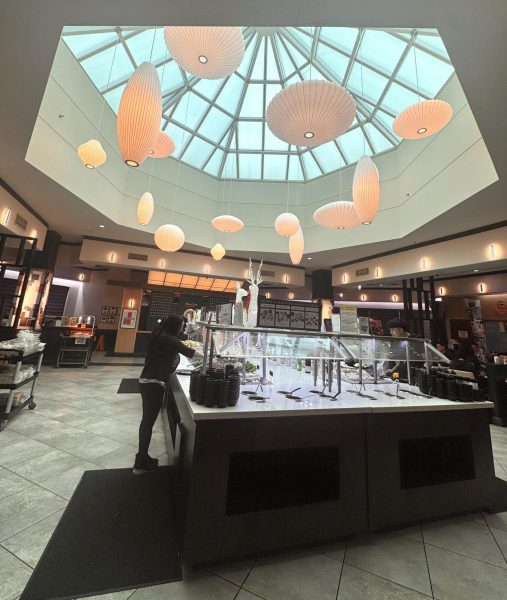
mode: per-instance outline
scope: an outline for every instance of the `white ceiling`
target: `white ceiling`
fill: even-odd
[[[304,266],[322,267],[494,223],[507,219],[507,199],[505,180],[507,169],[507,129],[503,115],[507,88],[507,54],[505,50],[505,32],[507,28],[507,3],[503,0],[491,0],[478,12],[476,0],[429,0],[414,5],[403,0],[344,0],[339,4],[334,0],[325,0],[315,3],[299,0],[266,0],[229,2],[221,0],[180,3],[157,0],[141,5],[131,0],[111,0],[106,3],[93,0],[83,3],[70,3],[63,0],[47,0],[42,11],[39,2],[3,0],[0,27],[0,68],[4,76],[0,101],[0,176],[57,230],[68,240],[80,240],[83,235],[100,235],[114,239],[127,239],[133,242],[151,243],[151,235],[103,221],[104,217],[27,163],[24,159],[63,25],[116,24],[120,21],[147,26],[162,23],[182,24],[275,25],[322,25],[382,27],[438,27],[498,173],[499,181],[403,239],[366,245],[317,255]],[[269,256],[257,251],[251,255],[281,261],[281,255]],[[98,229],[99,223],[105,223],[105,229]]]

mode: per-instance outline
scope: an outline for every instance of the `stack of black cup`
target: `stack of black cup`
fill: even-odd
[[[239,398],[240,386],[240,380],[239,375],[234,369],[233,365],[227,365],[225,369],[209,368],[206,373],[200,372],[192,372],[190,379],[189,397],[191,401],[210,408],[216,406],[223,409],[227,406],[235,406]]]

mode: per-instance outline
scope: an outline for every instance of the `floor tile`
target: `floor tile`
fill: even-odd
[[[31,482],[17,475],[6,469],[0,468],[0,499],[22,490],[32,485]]]
[[[2,542],[2,545],[15,555],[33,568],[35,567],[46,546],[64,511],[65,510],[61,509],[52,515],[44,519]]]
[[[6,550],[0,547],[0,600],[13,600],[21,594],[32,573],[30,568]]]
[[[423,525],[424,542],[448,550],[473,558],[487,562],[498,566],[507,567],[503,556],[500,551],[496,542],[486,524],[482,525],[474,521],[457,518]]]
[[[133,600],[233,600],[238,592],[239,588],[231,583],[211,574],[200,572],[192,576],[186,577],[184,581],[143,588],[138,589],[131,597]]]
[[[128,600],[133,594],[136,590],[132,588],[131,590],[127,590],[105,594],[97,596],[87,596],[86,599],[89,600]]]
[[[0,446],[0,465],[6,467],[10,468],[18,464],[37,457],[41,457],[46,454],[54,450],[52,447],[27,437],[22,436],[20,440],[13,443],[4,448]],[[6,431],[0,433],[0,442],[3,435]]]
[[[420,541],[423,541],[422,530],[420,525],[418,525],[396,530],[396,534],[400,535]]]
[[[250,560],[234,562],[211,567],[208,570],[217,575],[239,586],[242,586],[254,563],[253,559]]]
[[[13,466],[12,465],[11,470],[25,478],[36,483],[42,482],[50,478],[65,472],[74,467],[80,465],[81,459],[59,450],[52,449],[52,451],[47,453],[40,457],[35,458]]]
[[[27,528],[48,516],[65,507],[67,503],[64,499],[35,485],[31,487],[9,496],[3,499],[0,503],[0,542]]]
[[[104,436],[119,442],[127,444],[133,443],[137,443],[138,437],[139,424],[128,424],[106,417],[104,417],[92,423],[87,423],[83,425],[83,428],[93,433]]]
[[[317,598],[321,600],[335,600],[337,592],[340,573],[342,567],[341,563],[327,556],[309,551],[291,553],[259,559],[256,563],[242,587],[268,600],[308,600],[308,598]]]
[[[327,544],[320,546],[314,547],[311,549],[318,553],[323,554],[332,558],[339,561],[343,561],[345,553],[346,546],[346,542],[336,542],[334,543]]]
[[[260,598],[263,600],[260,596],[254,594],[244,589],[241,589],[235,600],[257,600]]]
[[[507,511],[503,512],[490,514],[483,513],[485,519],[489,526],[500,530],[507,531]]]
[[[136,450],[134,447],[128,445],[124,445],[118,449],[93,459],[94,463],[105,468],[127,468],[133,466],[135,458]]]
[[[505,600],[507,587],[507,569],[491,565],[438,548],[428,545],[426,547],[432,584],[435,597],[441,600]]]
[[[507,532],[499,529],[491,528],[491,532],[495,539],[505,559],[507,560]]]
[[[62,473],[53,476],[41,482],[40,486],[68,500],[70,500],[85,471],[102,469],[101,467],[78,459],[79,461],[75,466]]]
[[[428,596],[377,576],[358,569],[349,565],[344,564],[340,582],[340,586],[337,600],[427,600]]]
[[[364,536],[348,543],[345,558],[346,563],[427,595],[431,595],[431,588],[423,544],[410,538],[393,534]]]

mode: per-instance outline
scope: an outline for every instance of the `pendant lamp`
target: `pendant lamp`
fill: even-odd
[[[156,231],[154,235],[155,242],[158,248],[167,252],[174,252],[178,250],[183,246],[185,239],[185,235],[181,228],[173,224],[166,224],[159,227]]]
[[[225,250],[221,243],[217,243],[211,248],[210,253],[214,260],[218,261],[222,259],[225,255]]]
[[[149,156],[153,158],[164,158],[170,155],[174,152],[175,148],[175,144],[173,140],[169,135],[160,130],[157,136],[153,148],[149,152]]]
[[[93,169],[101,165],[106,161],[107,155],[99,141],[95,139],[90,139],[90,140],[80,145],[77,150],[79,158],[80,158],[84,166],[89,169]]]
[[[380,194],[380,187],[378,170],[372,159],[368,156],[362,156],[357,163],[354,174],[352,190],[353,201],[358,217],[363,224],[371,224],[378,209]]]
[[[120,150],[123,159],[128,166],[136,167],[143,163],[149,153],[153,149],[159,132],[162,113],[162,103],[160,83],[157,72],[153,64],[144,61],[135,71],[129,80],[123,92],[119,105],[117,121],[117,132]]]
[[[290,236],[289,243],[289,253],[292,263],[296,265],[300,263],[304,252],[304,236],[300,227],[294,235]]]
[[[335,139],[348,130],[352,123],[356,112],[356,104],[350,93],[338,84],[327,81],[315,80],[309,80],[290,85],[274,96],[266,110],[266,122],[274,135],[285,142],[298,146],[314,147]]]
[[[333,229],[347,229],[355,227],[359,225],[360,221],[353,203],[349,201],[335,201],[325,205],[315,211],[313,217],[315,222],[322,227]]]
[[[245,52],[243,36],[240,27],[190,26],[164,26],[164,35],[166,46],[174,60],[182,69],[191,74],[202,79],[222,79],[229,76],[239,67]]]
[[[277,234],[284,237],[288,237],[292,236],[297,233],[300,228],[299,220],[297,216],[291,213],[286,212],[281,214],[276,218],[275,223],[275,230]]]
[[[429,137],[444,127],[451,119],[453,114],[453,110],[450,104],[441,100],[435,99],[433,100],[425,100],[414,104],[403,110],[396,118],[393,123],[393,131],[399,137],[406,139],[416,139]]]
[[[141,225],[148,225],[153,215],[154,209],[154,202],[152,194],[149,192],[144,192],[139,201],[137,209],[137,213],[138,223]]]
[[[219,231],[226,233],[234,233],[239,231],[243,229],[244,225],[243,221],[236,217],[232,215],[221,215],[213,218],[211,222],[213,227]]]

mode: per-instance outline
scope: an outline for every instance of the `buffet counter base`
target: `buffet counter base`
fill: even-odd
[[[188,377],[174,375],[172,379],[164,413],[164,423],[170,456],[175,456],[176,513],[183,564],[195,567],[335,540],[363,532],[393,529],[424,521],[481,510],[505,510],[507,504],[506,484],[495,477],[489,426],[491,403],[456,403],[438,399],[424,399],[403,393],[405,400],[378,397],[379,401],[356,397],[345,389],[339,402],[319,398],[314,405],[273,399],[260,409],[243,396],[237,406],[222,410],[197,406],[188,398]]]

